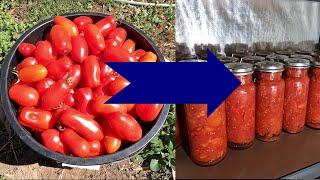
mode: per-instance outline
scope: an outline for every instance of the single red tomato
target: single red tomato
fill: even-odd
[[[65,17],[61,16],[55,16],[54,19],[54,24],[61,25],[70,35],[71,36],[77,36],[79,33],[78,29],[75,23],[74,23],[69,19]]]
[[[113,129],[115,133],[116,133],[123,139],[131,142],[135,142],[141,139],[142,135],[142,131],[141,127],[137,121],[131,116],[127,114],[119,112],[114,112],[105,117],[105,118],[109,125],[111,129]]]
[[[140,49],[136,50],[133,54],[133,55],[136,61],[139,61],[141,57],[145,55],[146,53],[144,50]]]
[[[136,104],[136,107],[135,107],[137,115],[139,116],[142,121],[146,122],[150,122],[156,119],[158,116],[163,106],[163,104]]]
[[[83,86],[92,88],[96,87],[100,85],[100,69],[99,62],[97,57],[93,55],[90,55],[85,59],[81,65],[82,83]]]
[[[145,55],[142,56],[139,60],[139,62],[156,62],[157,61],[157,57],[156,54],[155,54],[152,52],[146,52]]]
[[[112,97],[111,96],[103,95],[105,96],[100,96],[96,98],[93,99],[91,103],[91,109],[94,114],[98,115],[107,116],[111,113],[116,112],[120,112],[125,113],[127,112],[127,108],[126,105],[122,104],[105,104],[107,100],[108,100]]]
[[[70,91],[66,98],[65,97],[64,104],[65,104],[69,106],[69,107],[73,107],[77,105],[76,104],[75,93],[73,89],[70,89]]]
[[[89,52],[87,43],[85,39],[85,38],[80,35],[79,35],[77,36],[72,37],[72,39],[71,40],[73,49],[72,47],[71,55],[77,62],[82,63],[87,57]]]
[[[71,107],[65,104],[63,104],[63,105],[53,111],[53,117],[55,120],[57,124],[57,125],[61,125],[62,127],[62,123],[60,122],[60,118],[64,111],[70,108]]]
[[[105,137],[104,138],[102,141],[106,152],[109,154],[113,153],[119,150],[121,146],[122,141],[119,135],[114,132],[110,127],[106,121],[102,120],[101,122],[101,126],[102,126]]]
[[[121,44],[117,43],[119,42],[114,39],[106,39],[105,42],[105,50],[108,50],[113,47],[121,47]]]
[[[60,122],[64,125],[72,129],[76,132],[78,133],[87,140],[89,141],[98,140],[102,140],[104,136],[101,128],[99,124],[93,119],[89,116],[83,113],[72,108],[69,108],[63,112],[60,118]]]
[[[48,129],[53,128],[55,124],[55,122],[50,111],[47,111],[40,109],[32,107],[23,107],[20,112],[18,120],[22,125],[30,128],[37,131],[42,131]]]
[[[46,66],[55,59],[54,58],[52,47],[50,42],[48,41],[38,41],[36,45],[36,48],[34,52],[34,57],[37,59],[38,63],[43,65]]]
[[[54,25],[51,29],[50,33],[50,37],[52,45],[57,51],[59,54],[64,55],[65,55],[71,52],[72,49],[71,38],[70,34],[65,30],[63,26],[59,25]]]
[[[89,142],[90,148],[90,150],[89,157],[93,157],[101,155],[104,153],[104,148],[100,141],[96,140]]]
[[[57,152],[64,154],[69,154],[69,151],[65,145],[61,142],[60,137],[60,133],[58,130],[54,129],[47,129],[41,133],[41,143],[47,148],[52,151]]]
[[[108,16],[100,20],[95,24],[104,37],[108,35],[110,31],[111,31],[116,28],[117,25],[116,20],[115,18],[111,16]]]
[[[109,47],[107,50],[106,48],[104,52],[103,50],[103,57],[102,61],[107,62],[136,62],[136,60],[133,55],[134,54],[131,54],[124,49],[116,47]]]
[[[88,24],[85,26],[84,35],[84,36],[87,42],[90,49],[97,51],[101,51],[105,49],[105,42],[103,37],[97,26],[93,24]]]
[[[20,80],[24,82],[31,83],[39,81],[43,79],[48,75],[48,71],[46,67],[40,64],[36,64],[38,65],[31,65],[23,68],[18,71],[18,75]]]
[[[42,98],[42,108],[45,110],[51,110],[58,107],[58,106],[62,104],[70,91],[70,88],[65,79],[60,79],[52,85],[43,93]]]
[[[75,131],[69,128],[67,128],[62,132],[60,134],[60,139],[63,144],[71,151],[73,155],[80,157],[88,157],[90,153],[90,145],[88,141],[87,141],[76,133]]]
[[[36,90],[41,94],[42,94],[51,86],[55,83],[55,81],[49,78],[46,78],[41,80],[37,83],[36,88]]]
[[[33,57],[28,57],[26,58],[20,63],[16,66],[16,70],[18,70],[18,71],[23,68],[31,65],[37,65],[38,63],[38,61]]]
[[[123,50],[124,48],[127,52],[132,53],[135,51],[135,47],[136,45],[135,41],[132,40],[132,39],[128,39],[123,43],[122,48]]]
[[[18,84],[11,86],[9,90],[9,96],[13,101],[22,106],[29,107],[37,106],[39,101],[39,94],[36,89],[33,88],[25,85],[21,85]]]
[[[116,28],[111,31],[110,32],[106,38],[106,40],[112,39],[116,41],[119,46],[121,47],[124,42],[125,41],[127,37],[127,33],[125,29],[120,27]]]
[[[71,70],[73,63],[71,59],[67,56],[62,56],[52,62],[47,66],[48,72],[48,77],[52,79],[57,80],[62,78]]]
[[[18,48],[18,50],[20,53],[21,54],[25,57],[29,57],[33,55],[33,53],[36,48],[36,46],[32,44],[28,43],[21,43]]]
[[[99,63],[100,67],[100,79],[102,83],[108,84],[110,82],[115,80],[115,79],[120,75],[116,72],[105,63],[103,62],[101,62]]]
[[[90,17],[86,16],[80,16],[78,17],[73,20],[74,24],[76,24],[77,27],[79,31],[79,33],[83,33],[84,31],[85,26],[88,24],[92,24],[93,22],[93,21]]]
[[[83,113],[84,113],[88,114],[90,111],[89,107],[89,103],[93,97],[93,93],[91,88],[87,87],[83,87],[85,88],[80,88],[76,90],[75,94],[75,98],[77,103],[77,110]]]
[[[108,84],[108,95],[114,96],[115,95],[128,85],[129,85],[130,82],[126,80],[126,79],[121,76],[118,77],[113,81]]]
[[[75,88],[78,84],[80,80],[81,76],[81,66],[77,64],[71,67],[71,69],[68,73],[65,79],[66,79],[67,82],[71,89]]]

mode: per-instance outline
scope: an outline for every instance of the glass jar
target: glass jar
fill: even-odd
[[[204,166],[214,165],[220,161],[224,158],[227,152],[227,139],[226,124],[225,105],[223,102],[208,118],[207,113],[207,105],[203,104],[185,104],[184,107],[185,116],[188,140],[189,142],[189,152],[192,160],[197,164]]]
[[[311,75],[309,92],[308,105],[307,110],[307,114],[306,125],[313,128],[320,129],[320,62],[318,61],[314,61],[313,64],[313,66],[311,70]]]
[[[257,56],[248,56],[241,58],[241,62],[253,64],[260,62],[265,61],[265,57]]]
[[[253,72],[253,65],[246,63],[229,63],[225,66],[240,80],[241,84],[226,100],[227,129],[228,141],[228,145],[233,148],[240,149],[244,149],[250,147],[253,143],[255,136],[255,86],[253,82],[252,76]]]
[[[282,62],[282,64],[285,60],[289,59],[289,57],[285,55],[276,54],[272,54],[267,56],[266,55],[266,60],[269,61]]]
[[[256,95],[256,135],[257,139],[264,141],[274,141],[279,139],[282,129],[283,114],[284,94],[285,83],[282,77],[282,73],[284,69],[283,64],[278,62],[273,62],[269,61],[265,62],[257,63],[257,72]]]
[[[309,70],[310,63],[308,60],[300,59],[291,59],[286,61],[285,76],[285,90],[284,111],[283,128],[286,132],[293,133],[297,133],[302,131],[304,127],[306,119],[307,105],[309,85],[308,68]]]

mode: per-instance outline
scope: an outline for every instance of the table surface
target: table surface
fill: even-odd
[[[316,130],[305,127],[303,132],[295,134],[282,133],[280,140],[273,142],[263,142],[255,139],[253,146],[248,149],[242,150],[235,150],[229,149],[227,154],[223,161],[214,166],[206,167],[201,167],[193,163],[181,146],[177,149],[176,158],[176,168],[177,178],[204,178],[217,179],[226,178],[230,179],[239,178],[272,178],[272,179],[281,177],[316,163],[320,161],[320,130]]]

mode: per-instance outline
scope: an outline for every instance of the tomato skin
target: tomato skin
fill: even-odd
[[[105,42],[103,37],[97,26],[93,24],[88,24],[85,26],[84,35],[84,36],[87,42],[90,49],[97,51],[101,51],[105,49]]]
[[[67,106],[72,107],[76,106],[75,94],[73,93],[75,93],[73,89],[71,89],[69,93],[65,99],[64,102],[64,104],[69,105]]]
[[[52,47],[50,42],[48,41],[38,41],[36,45],[36,48],[34,52],[34,57],[37,59],[38,63],[43,65],[46,66],[55,59],[54,58]]]
[[[55,83],[55,81],[49,78],[46,78],[41,80],[37,83],[36,87],[36,91],[37,90],[39,94],[43,94],[47,89]]]
[[[50,111],[46,111],[41,109],[30,107],[23,107],[20,112],[19,115],[19,121],[22,125],[30,128],[37,131],[41,131],[52,128],[55,124],[55,122]]]
[[[105,104],[105,102],[111,98],[111,96],[103,95],[105,96],[100,96],[96,98],[93,99],[91,103],[91,109],[94,114],[104,116],[104,117],[109,115],[110,113],[117,112],[127,113],[127,109],[126,105],[118,104]]]
[[[32,44],[28,43],[21,43],[18,48],[18,50],[20,53],[21,54],[25,57],[29,57],[32,56],[33,53],[36,48],[36,46]]]
[[[76,24],[77,27],[79,31],[79,33],[83,33],[84,31],[85,26],[88,24],[92,24],[93,22],[93,21],[90,17],[86,16],[80,16],[78,17],[73,20],[74,24]]]
[[[25,107],[30,107],[37,106],[39,101],[39,94],[36,89],[33,88],[25,85],[21,85],[18,84],[11,86],[9,90],[9,95],[10,99],[11,99],[18,104]]]
[[[139,62],[156,62],[157,61],[157,57],[156,54],[155,54],[152,52],[146,52],[145,55],[142,56],[139,60]]]
[[[134,58],[133,54],[128,53],[125,49],[120,48],[116,47],[109,47],[107,50],[106,48],[104,52],[103,50],[103,59],[101,59],[105,62],[136,62],[135,58]]]
[[[121,43],[120,45],[115,39],[106,39],[105,42],[105,50],[108,50],[113,47],[121,47]]]
[[[83,113],[72,108],[69,108],[63,112],[60,118],[60,122],[64,125],[72,129],[76,132],[78,133],[87,140],[90,141],[98,140],[102,140],[104,136],[101,128],[99,124],[93,119],[89,116]]]
[[[60,79],[51,86],[43,93],[42,98],[42,109],[47,110],[51,110],[58,107],[65,99],[70,91],[70,88],[65,79]]]
[[[115,29],[117,25],[116,20],[115,18],[111,16],[108,16],[100,20],[96,23],[96,25],[101,33],[104,37],[108,35],[111,30]]]
[[[105,117],[105,118],[109,125],[111,129],[113,129],[115,133],[116,133],[123,139],[131,142],[135,142],[141,139],[142,135],[142,131],[141,127],[137,121],[130,115],[124,113],[118,112],[114,112]]]
[[[62,56],[52,62],[47,66],[48,72],[48,77],[52,79],[56,80],[60,79],[66,75],[66,73],[70,71],[73,64],[72,60],[67,56]]]
[[[60,121],[60,118],[64,111],[70,108],[71,107],[65,104],[64,103],[61,107],[53,111],[53,117],[55,120],[57,124],[58,125],[62,125]]]
[[[136,107],[135,107],[137,115],[141,118],[142,121],[146,122],[150,122],[155,120],[158,116],[163,106],[163,104],[136,104]]]
[[[123,43],[122,48],[123,50],[124,48],[127,52],[132,53],[135,51],[135,47],[136,45],[135,41],[132,40],[132,39],[128,39]]]
[[[89,157],[93,157],[101,155],[104,153],[104,148],[100,141],[96,140],[89,142],[90,150]]]
[[[62,143],[71,151],[73,155],[80,157],[88,157],[90,152],[90,145],[88,141],[87,141],[76,133],[75,131],[69,128],[67,128],[62,132],[60,134],[60,138]]]
[[[84,37],[80,35],[72,37],[71,41],[72,45],[72,48],[71,55],[77,62],[82,63],[87,57],[89,52],[87,43]]]
[[[31,65],[23,68],[18,71],[19,79],[24,82],[29,83],[31,83],[39,81],[43,79],[48,75],[48,71],[46,67],[40,64],[36,64],[38,65]]]
[[[50,35],[50,39],[52,43],[52,46],[56,49],[59,54],[64,55],[65,55],[71,52],[72,49],[71,38],[70,34],[60,25],[55,25],[51,28]]]
[[[116,152],[121,146],[122,141],[119,135],[116,134],[110,127],[108,123],[104,120],[101,121],[101,126],[102,126],[105,137],[104,138],[102,141],[106,152],[110,154]]]
[[[146,54],[146,52],[144,50],[140,49],[136,50],[133,54],[133,55],[136,61],[139,61],[140,58]]]
[[[100,79],[102,83],[108,84],[110,82],[115,80],[115,79],[120,75],[116,72],[106,64],[103,62],[101,62],[99,63],[100,67]]]
[[[28,57],[26,58],[20,63],[16,66],[16,70],[18,70],[18,71],[23,68],[31,65],[37,65],[38,63],[38,61],[33,57]]]
[[[130,82],[128,81],[124,78],[120,76],[118,77],[113,81],[108,84],[108,95],[114,96],[115,95],[128,85],[129,85]]]
[[[66,80],[71,89],[75,88],[78,84],[80,80],[81,76],[81,66],[77,64],[72,66],[70,71],[68,73],[66,77]]]
[[[75,23],[74,23],[69,19],[65,17],[61,16],[55,16],[54,19],[54,24],[60,25],[68,32],[70,36],[75,36],[79,34],[78,28],[77,27]]]
[[[83,86],[92,88],[96,87],[100,85],[100,69],[99,62],[97,57],[93,55],[91,55],[86,58],[81,65],[82,80]]]
[[[116,28],[111,31],[110,32],[106,38],[106,40],[111,39],[115,40],[120,47],[121,47],[125,40],[126,40],[127,34],[126,30],[123,28],[119,28],[121,27],[117,28]]]
[[[85,88],[80,88],[76,90],[75,94],[75,98],[77,103],[77,110],[83,113],[88,114],[90,112],[89,107],[89,103],[93,97],[93,93],[91,88],[87,87],[83,87]]]
[[[47,129],[41,133],[41,141],[43,145],[47,148],[52,151],[57,152],[64,154],[69,154],[69,150],[64,145],[61,141],[60,138],[60,133],[58,130],[54,129]]]

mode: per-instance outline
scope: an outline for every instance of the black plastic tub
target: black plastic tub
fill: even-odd
[[[30,147],[35,151],[44,156],[59,162],[76,165],[94,165],[110,163],[126,159],[132,156],[142,150],[160,130],[166,119],[169,109],[169,105],[165,105],[160,113],[159,117],[155,120],[153,124],[143,124],[144,130],[142,139],[135,143],[112,154],[91,158],[83,158],[68,156],[51,151],[46,148],[33,138],[30,132],[22,126],[19,123],[17,119],[17,110],[18,106],[9,100],[8,91],[10,85],[16,77],[11,72],[13,69],[23,58],[17,51],[18,46],[23,42],[33,43],[34,45],[38,40],[44,39],[45,33],[47,33],[53,24],[53,18],[50,18],[39,23],[24,33],[16,42],[7,55],[1,69],[1,100],[6,117],[16,134]],[[137,48],[142,48],[148,51],[154,52],[158,57],[159,61],[164,61],[164,58],[160,51],[146,34],[129,23],[121,20],[119,20],[117,24],[127,30],[128,37],[136,41],[137,43]],[[108,15],[100,13],[73,13],[63,15],[71,20],[82,15],[90,16],[93,20],[95,22]]]

